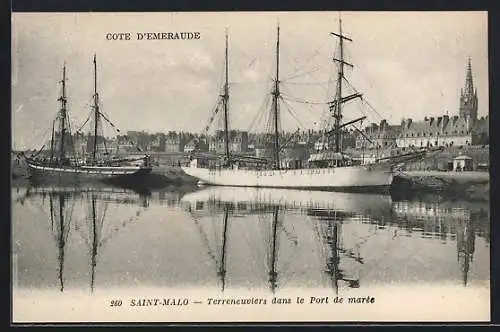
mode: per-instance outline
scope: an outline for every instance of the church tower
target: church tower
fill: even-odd
[[[477,120],[478,106],[477,89],[475,89],[473,85],[473,81],[471,65],[471,60],[469,56],[467,63],[466,73],[465,86],[461,91],[460,103],[459,112],[459,117],[465,119],[468,124],[469,130],[473,128]]]

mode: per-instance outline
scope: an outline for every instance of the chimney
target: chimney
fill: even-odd
[[[412,119],[410,117],[407,121],[407,128],[409,128],[410,127],[412,123]]]
[[[429,124],[431,127],[434,122],[435,118],[434,117],[430,117],[430,121]]]
[[[448,124],[449,120],[449,116],[447,115],[446,114],[443,118],[443,127],[444,127]]]
[[[424,121],[428,122],[426,121],[428,121],[428,117],[426,115],[424,118]]]
[[[442,117],[438,117],[437,120],[437,126],[440,127],[442,123]]]

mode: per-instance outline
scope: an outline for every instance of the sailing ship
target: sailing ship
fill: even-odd
[[[343,151],[340,142],[343,128],[356,122],[362,121],[365,117],[341,124],[342,114],[342,104],[353,99],[360,98],[361,94],[357,93],[343,97],[342,92],[343,81],[346,79],[344,75],[344,66],[353,66],[344,60],[343,43],[351,39],[342,34],[342,23],[339,19],[339,33],[331,33],[339,39],[340,49],[340,59],[333,58],[339,66],[335,99],[329,103],[329,110],[333,115],[335,124],[330,133],[335,135],[335,150],[330,153],[327,160],[311,160],[308,168],[299,167],[291,168],[283,167],[280,158],[279,108],[280,88],[279,64],[280,60],[279,46],[280,26],[277,27],[276,52],[276,67],[272,95],[273,102],[272,106],[274,134],[273,155],[272,161],[261,158],[231,154],[229,150],[228,110],[229,92],[228,67],[228,39],[226,31],[225,66],[225,83],[221,94],[224,119],[224,131],[225,153],[220,162],[214,166],[207,157],[202,155],[192,156],[189,165],[182,168],[185,173],[198,179],[200,184],[227,186],[262,187],[287,188],[340,191],[378,191],[387,192],[392,183],[394,174],[392,162],[389,158],[366,164],[362,164]],[[253,167],[239,167],[241,163],[253,164]]]
[[[98,142],[101,137],[98,133],[102,118],[114,127],[113,125],[100,109],[97,87],[97,70],[96,55],[93,59],[94,73],[94,88],[92,113],[84,124],[85,125],[93,114],[93,133],[88,136],[92,139],[90,153],[86,153],[83,157],[77,157],[73,136],[71,132],[67,103],[66,80],[66,67],[64,63],[62,74],[62,87],[61,96],[57,99],[60,103],[60,109],[52,125],[52,133],[50,143],[50,155],[40,156],[45,145],[36,153],[30,156],[24,156],[26,161],[30,177],[34,179],[57,179],[70,182],[77,182],[81,180],[88,181],[96,180],[124,181],[150,173],[152,169],[150,155],[123,158],[109,153],[106,148],[104,153],[98,152]],[[56,134],[56,121],[59,125],[59,130]]]

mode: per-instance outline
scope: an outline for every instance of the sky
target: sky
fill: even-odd
[[[227,29],[229,42],[230,126],[235,129],[262,131],[270,112],[270,94],[276,66],[276,27],[280,26],[280,88],[283,99],[280,105],[282,130],[323,129],[328,100],[333,99],[337,66],[331,58],[338,55],[338,40],[329,33],[339,31],[339,12],[296,12],[158,13],[12,13],[12,142],[15,149],[34,148],[49,137],[53,119],[57,113],[63,63],[67,66],[68,106],[72,128],[79,128],[90,115],[93,89],[92,54],[97,56],[97,78],[102,110],[121,131],[140,130],[151,132],[185,131],[202,132],[209,120],[221,92],[224,70],[225,33]],[[345,59],[355,67],[346,69],[344,95],[357,91],[363,94],[365,102],[350,101],[343,111],[345,122],[365,114],[368,118],[362,125],[386,119],[389,123],[398,124],[403,118],[422,119],[426,116],[458,115],[460,89],[464,86],[467,57],[471,56],[474,81],[479,97],[479,116],[488,115],[488,73],[487,12],[341,12],[343,33],[354,41],[345,43]],[[137,32],[198,32],[201,38],[190,40],[137,40]],[[116,32],[131,32],[131,40],[106,40],[106,34]],[[222,119],[218,115],[209,130],[220,127]],[[108,137],[117,133],[111,127],[104,130]]]

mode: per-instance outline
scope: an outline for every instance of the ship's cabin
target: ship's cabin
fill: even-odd
[[[359,160],[354,159],[350,156],[346,154],[339,152],[332,152],[327,152],[315,154],[312,154],[308,160],[310,168],[323,168],[340,167],[344,167],[357,165],[361,164]]]

